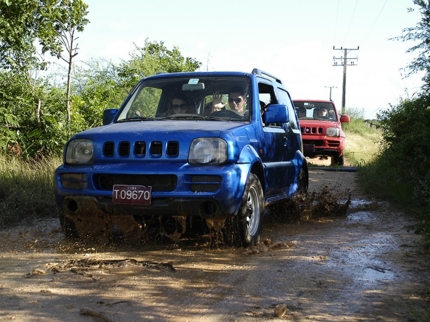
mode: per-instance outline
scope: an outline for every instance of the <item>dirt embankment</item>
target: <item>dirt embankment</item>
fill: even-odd
[[[363,196],[355,185],[356,173],[312,169],[310,175],[310,193],[319,194],[325,186],[341,207],[351,193],[351,202],[345,215],[329,215],[334,203],[319,204],[325,215],[280,222],[273,216],[266,217],[261,246],[247,249],[238,249],[223,247],[210,247],[206,239],[138,248],[122,246],[101,247],[67,242],[60,230],[58,220],[48,219],[0,232],[0,315],[3,320],[32,321],[276,321],[429,321],[429,306],[430,266],[429,257],[419,246],[419,237],[415,232],[416,221],[386,203]]]

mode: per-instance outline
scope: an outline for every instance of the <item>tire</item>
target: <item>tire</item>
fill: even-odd
[[[344,157],[343,155],[339,156],[341,155],[337,155],[332,157],[332,164],[336,166],[343,166],[344,164]]]
[[[302,167],[299,174],[299,181],[298,186],[297,193],[305,193],[307,192],[309,183],[308,172]]]
[[[66,238],[69,239],[73,239],[78,238],[78,233],[76,229],[75,225],[72,220],[69,219],[65,217],[63,213],[60,210],[59,217],[61,228],[64,233]]]
[[[256,174],[250,173],[245,189],[240,208],[237,217],[238,224],[237,227],[239,236],[243,246],[253,246],[259,242],[262,229],[264,209],[264,193],[259,180]]]

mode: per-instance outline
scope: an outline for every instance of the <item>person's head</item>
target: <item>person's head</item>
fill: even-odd
[[[315,108],[314,111],[314,118],[318,118],[327,117],[327,108],[323,107],[319,107],[321,108]]]
[[[244,88],[238,87],[234,87],[230,89],[228,96],[228,101],[230,108],[231,109],[239,113],[243,113],[244,111],[244,107],[247,101],[246,96],[246,92]]]
[[[321,107],[319,108],[320,114],[320,116],[323,117],[327,117],[328,111],[329,110],[325,107]]]
[[[299,107],[298,112],[298,114],[299,118],[304,117],[306,117],[306,111],[305,107],[301,106],[303,107]]]
[[[187,113],[190,107],[190,103],[187,97],[182,93],[177,93],[172,96],[172,97],[169,108],[170,110],[170,114],[182,114]]]

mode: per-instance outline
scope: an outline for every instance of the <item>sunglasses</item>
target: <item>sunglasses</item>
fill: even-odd
[[[187,104],[173,104],[172,107],[174,109],[185,109],[187,106]]]
[[[228,101],[229,103],[233,103],[233,101],[237,104],[238,104],[243,100],[240,98],[229,98]]]

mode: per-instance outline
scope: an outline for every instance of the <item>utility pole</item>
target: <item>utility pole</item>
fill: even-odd
[[[348,58],[347,55],[349,51],[354,50],[359,50],[359,46],[358,45],[356,49],[350,48],[335,48],[335,46],[333,46],[333,50],[343,50],[345,55],[338,57],[333,56],[333,66],[343,66],[343,81],[342,102],[342,114],[345,114],[345,110],[346,84],[346,74],[347,66],[354,66],[356,65],[354,61],[354,60],[358,60],[358,58]],[[341,64],[338,64],[336,60],[341,60]]]
[[[325,88],[329,88],[330,89],[329,100],[332,101],[332,90],[333,88],[337,88],[337,85],[336,87],[334,86],[325,86]]]

